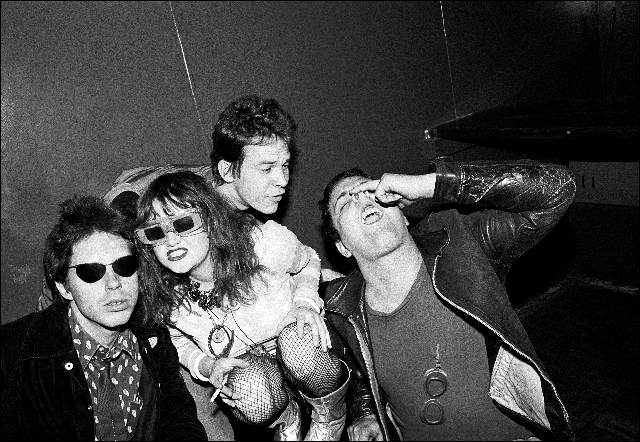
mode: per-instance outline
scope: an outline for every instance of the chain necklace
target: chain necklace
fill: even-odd
[[[217,358],[228,357],[236,336],[248,349],[248,352],[257,355],[265,355],[267,351],[264,345],[255,343],[240,326],[234,314],[234,309],[228,307],[224,307],[218,298],[213,296],[213,289],[206,291],[200,290],[200,283],[189,278],[186,285],[186,293],[190,299],[198,304],[202,309],[208,313],[213,325],[208,337],[208,347],[212,355]],[[250,343],[250,344],[225,325],[229,312],[237,328]],[[212,343],[221,344],[226,338],[228,342],[220,353],[215,352]],[[216,307],[224,311],[224,316],[221,320],[216,313],[211,309]]]
[[[186,293],[189,298],[198,304],[198,306],[208,313],[213,325],[208,337],[208,347],[212,355],[217,359],[221,358],[228,357],[232,346],[234,342],[234,334],[233,330],[229,330],[224,324],[228,316],[229,310],[222,307],[217,297],[212,296],[213,289],[206,291],[200,290],[200,283],[189,278],[186,287]],[[217,353],[213,348],[213,343],[217,344],[222,343],[226,338],[228,341],[221,352]],[[222,321],[212,310],[213,307],[218,307],[226,312]]]
[[[200,289],[200,283],[192,280],[191,278],[188,278],[186,286],[186,293],[189,298],[200,306],[205,311],[209,310],[213,307],[221,307],[221,300],[219,299],[219,295],[214,296],[213,294],[214,290],[212,289],[204,291]]]
[[[231,310],[231,315],[234,322],[236,326],[251,343],[250,345],[238,335],[237,336],[240,341],[248,348],[248,352],[257,356],[262,356],[267,354],[267,351],[265,347],[262,343],[256,344],[246,333],[239,325],[236,318],[235,319],[234,310]]]

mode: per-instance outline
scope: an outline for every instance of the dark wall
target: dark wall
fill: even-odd
[[[513,100],[521,100],[565,90],[570,94],[588,87],[592,76],[587,74],[589,48],[582,31],[582,18],[590,15],[578,4],[595,2],[444,2],[442,12],[440,2],[172,2],[198,106],[197,112],[168,2],[2,2],[2,323],[33,310],[40,285],[42,244],[55,219],[58,203],[77,193],[105,193],[122,169],[168,163],[208,163],[208,136],[219,113],[233,98],[250,93],[277,98],[296,118],[300,127],[299,147],[287,200],[279,219],[319,253],[326,268],[334,266],[321,238],[317,202],[328,179],[343,169],[357,165],[375,175],[384,172],[419,173],[436,151],[423,140],[424,129],[462,115]],[[619,5],[618,23],[635,22],[637,47],[637,2],[614,2]],[[637,75],[637,58],[616,68],[627,77]],[[451,72],[448,65],[442,18],[444,12]],[[614,51],[624,50],[625,38],[615,43]]]

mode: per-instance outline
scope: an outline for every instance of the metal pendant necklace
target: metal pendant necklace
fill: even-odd
[[[213,296],[213,289],[206,291],[200,290],[200,283],[189,278],[186,287],[186,292],[189,298],[198,304],[202,309],[208,313],[213,325],[208,337],[208,347],[212,355],[216,358],[223,358],[228,356],[234,341],[234,334],[233,330],[229,330],[224,324],[230,310],[223,307],[221,302],[217,298]],[[219,354],[213,348],[213,343],[219,344],[225,341],[226,338],[227,343]],[[225,316],[221,320],[211,309],[217,307],[225,312]]]
[[[234,334],[233,330],[229,330],[224,324],[228,316],[229,310],[225,308],[225,315],[221,322],[215,313],[209,309],[206,309],[214,325],[209,334],[208,341],[208,347],[212,355],[217,358],[227,358],[234,343]],[[219,354],[214,351],[212,343],[222,343],[226,338],[228,342]]]

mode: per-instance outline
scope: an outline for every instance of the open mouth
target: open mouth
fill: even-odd
[[[174,250],[168,252],[167,255],[167,259],[170,261],[177,261],[185,257],[188,251],[189,250],[182,248]]]
[[[368,205],[363,211],[361,217],[363,224],[368,225],[372,224],[380,220],[383,216],[383,212],[378,208],[372,205]]]

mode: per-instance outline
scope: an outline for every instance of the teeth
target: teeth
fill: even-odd
[[[382,213],[376,208],[372,206],[368,206],[363,212],[362,218],[362,222],[365,224],[371,224],[377,221],[382,217]]]

